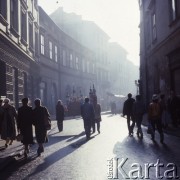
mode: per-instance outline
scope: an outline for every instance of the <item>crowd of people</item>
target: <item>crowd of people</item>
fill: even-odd
[[[32,107],[28,105],[29,99],[27,98],[23,98],[22,101],[22,105],[16,112],[16,109],[11,104],[10,99],[7,98],[3,100],[0,100],[0,129],[1,139],[5,141],[5,145],[6,149],[9,145],[12,145],[13,141],[17,139],[17,136],[21,135],[22,138],[21,141],[24,145],[24,154],[27,158],[29,151],[29,145],[33,144],[34,143],[33,138],[33,124],[35,128],[35,132],[36,140],[38,144],[37,154],[40,155],[43,151],[44,153],[44,148],[43,143],[48,142],[47,133],[47,126],[45,121],[45,117],[50,117],[50,115],[46,107],[45,107],[41,105],[41,100],[37,98],[34,102],[35,107],[33,110]]]
[[[48,109],[42,105],[40,99],[35,99],[34,104],[34,109],[29,104],[29,98],[22,98],[22,105],[17,111],[11,103],[10,99],[6,98],[4,100],[0,99],[0,133],[1,139],[5,141],[5,148],[8,148],[8,146],[12,145],[14,140],[17,140],[22,142],[24,146],[24,156],[27,157],[29,152],[29,145],[34,144],[33,133],[33,125],[34,127],[35,136],[38,144],[37,153],[39,157],[43,151],[44,153],[44,143],[47,143],[48,141],[47,131],[49,130],[49,126],[47,126],[47,118],[50,122],[50,115]],[[84,126],[86,135],[88,140],[90,139],[91,127],[94,134],[96,128],[95,123],[97,124],[98,133],[100,133],[101,109],[100,105],[97,103],[97,99],[93,104],[95,105],[89,104],[89,98],[85,98],[84,104],[79,105],[80,112],[83,118],[84,122]],[[63,132],[63,123],[66,109],[61,100],[58,100],[56,106],[56,115],[57,125],[59,132]]]
[[[129,135],[129,136],[133,136],[133,132],[135,124],[137,125],[137,136],[142,139],[143,138],[143,134],[141,126],[144,114],[147,113],[148,121],[148,133],[151,134],[151,138],[154,142],[155,140],[155,129],[156,131],[156,128],[160,135],[160,142],[164,144],[164,139],[163,128],[167,128],[170,123],[176,128],[177,128],[180,123],[180,99],[176,96],[175,92],[171,91],[170,96],[166,101],[165,96],[164,94],[159,95],[155,94],[152,96],[152,100],[148,106],[147,110],[146,111],[145,106],[142,102],[141,96],[139,95],[136,96],[136,100],[133,98],[131,93],[128,94],[128,98],[124,103],[123,109],[123,113],[122,117],[127,116],[127,124]]]
[[[1,139],[5,141],[5,148],[11,145],[16,138],[17,140],[17,135],[21,135],[22,137],[21,141],[24,146],[24,154],[27,158],[29,151],[29,145],[34,144],[33,135],[33,125],[34,127],[36,140],[38,144],[37,153],[39,157],[43,151],[44,153],[44,143],[48,142],[47,131],[49,130],[50,116],[47,108],[41,105],[41,99],[36,99],[34,102],[35,107],[33,109],[29,104],[29,98],[22,98],[22,106],[16,111],[15,107],[11,105],[10,99],[6,98],[3,100],[0,99],[0,131]],[[167,128],[170,123],[176,128],[180,122],[180,99],[176,96],[173,90],[167,100],[166,99],[164,94],[159,95],[155,94],[152,96],[152,100],[148,106],[147,111],[145,108],[140,95],[136,95],[136,99],[132,98],[132,94],[130,92],[128,95],[128,99],[124,103],[123,108],[123,112],[122,117],[127,116],[127,125],[129,136],[133,136],[135,124],[137,125],[137,136],[142,139],[143,137],[143,132],[141,126],[144,114],[147,113],[148,119],[148,133],[151,134],[151,138],[154,142],[155,138],[155,130],[157,129],[160,135],[160,142],[164,144],[164,139],[163,128]],[[101,110],[101,107],[99,103],[97,103],[97,96],[90,104],[90,100],[87,96],[82,103],[79,105],[80,111],[84,124],[84,128],[87,140],[89,140],[92,133],[95,133],[96,129],[100,135]],[[58,100],[56,106],[56,115],[57,125],[59,132],[63,131],[63,123],[66,109],[61,100]]]

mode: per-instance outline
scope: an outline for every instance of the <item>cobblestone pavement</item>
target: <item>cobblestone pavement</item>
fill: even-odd
[[[134,132],[134,136],[132,137],[127,136],[128,132],[127,131],[126,119],[121,117],[118,115],[113,116],[111,115],[103,115],[101,125],[101,134],[96,133],[92,135],[92,139],[87,142],[85,136],[83,129],[83,123],[81,118],[64,121],[64,132],[59,133],[56,126],[49,133],[49,141],[46,145],[45,152],[42,156],[37,157],[36,153],[37,145],[34,145],[31,149],[30,155],[27,159],[21,158],[18,159],[14,162],[2,172],[0,172],[0,179],[8,179],[12,180],[25,179],[36,180],[34,179],[53,180],[95,180],[118,179],[122,179],[130,175],[133,177],[137,176],[137,179],[147,179],[148,175],[151,180],[157,179],[161,174],[162,178],[179,175],[180,167],[180,160],[179,151],[180,147],[179,138],[174,136],[165,135],[165,144],[161,144],[159,141],[159,134],[156,135],[156,142],[152,142],[149,136],[146,132],[146,128],[143,128],[144,136],[143,140],[141,140],[135,135],[136,128]],[[176,168],[177,171],[171,171],[168,175],[167,170],[171,169]],[[163,163],[165,167],[160,167],[158,163]],[[149,175],[147,169],[151,165],[152,167],[154,163],[154,167],[149,168]],[[118,164],[119,166],[119,170],[117,170]],[[122,164],[122,170],[120,167]],[[134,175],[132,172],[134,169]]]

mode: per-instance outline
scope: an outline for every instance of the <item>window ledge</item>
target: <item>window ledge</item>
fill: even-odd
[[[21,39],[21,43],[27,47],[28,45],[27,41],[22,37]]]
[[[33,53],[34,53],[34,51],[33,47],[29,46],[29,51]]]
[[[26,9],[27,11],[28,8],[27,3],[23,0],[21,0],[21,3],[25,10]]]
[[[13,35],[17,38],[19,37],[19,35],[17,31],[11,26],[10,30]]]
[[[4,17],[0,14],[0,21],[4,26],[8,26],[8,23]]]

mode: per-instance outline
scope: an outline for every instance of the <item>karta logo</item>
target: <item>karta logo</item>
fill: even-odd
[[[142,165],[142,164],[137,163],[133,163],[129,165],[128,160],[128,158],[124,158],[120,159],[119,158],[115,159],[111,158],[113,159],[108,160],[108,169],[107,178],[110,179],[151,179],[155,177],[157,179],[180,179],[180,178],[178,175],[178,167],[176,164],[172,163],[165,164],[161,163],[159,159],[158,158],[156,163],[146,163]],[[151,175],[150,176],[150,171],[151,171]],[[152,178],[151,176],[152,174],[153,176]],[[125,167],[126,165],[126,169]]]

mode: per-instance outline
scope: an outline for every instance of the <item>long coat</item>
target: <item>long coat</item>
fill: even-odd
[[[6,140],[8,138],[12,140],[15,140],[16,136],[16,125],[15,127],[16,122],[15,119],[17,119],[17,115],[16,111],[14,107],[10,105],[6,106],[3,106],[4,113],[3,111],[3,117],[1,127],[1,139]]]
[[[18,129],[20,129],[20,131],[23,136],[23,138],[22,143],[25,144],[32,144],[33,142],[33,133],[32,129],[33,119],[33,114],[32,107],[28,106],[23,106],[18,109],[18,120],[17,118],[18,125]]]
[[[56,107],[56,120],[59,121],[63,121],[64,119],[64,109],[63,105],[59,104],[57,104]]]
[[[40,106],[38,107],[36,107],[33,111],[33,116],[34,122],[33,122],[35,126],[35,130],[36,138],[38,143],[44,143],[46,138],[46,134],[47,130],[46,129],[45,122],[44,118],[46,114],[49,118],[50,116],[50,115],[46,107]]]

